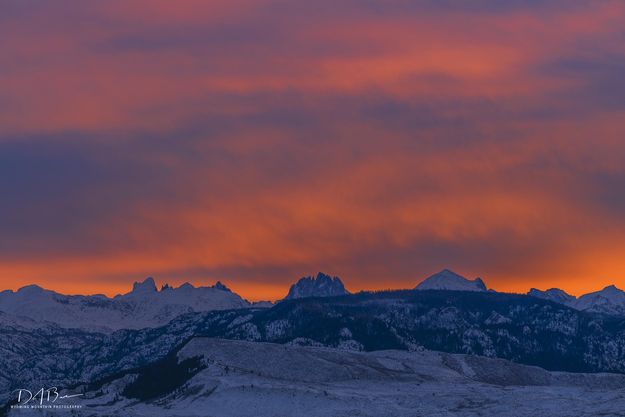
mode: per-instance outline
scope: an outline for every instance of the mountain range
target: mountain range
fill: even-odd
[[[158,291],[153,279],[135,283],[129,293],[110,298],[102,295],[68,296],[33,286],[0,293],[0,404],[10,400],[9,393],[21,386],[42,386],[78,387],[94,397],[103,396],[102,387],[115,381],[119,398],[145,395],[141,383],[126,391],[126,387],[146,372],[146,382],[161,366],[172,375],[164,381],[177,381],[179,370],[171,358],[192,339],[204,337],[257,342],[268,342],[295,348],[327,348],[351,352],[372,352],[394,350],[417,353],[425,350],[499,358],[521,364],[537,366],[552,371],[625,373],[625,323],[618,308],[623,292],[613,287],[577,298],[558,290],[541,291],[533,289],[527,295],[492,292],[481,279],[469,280],[447,269],[429,277],[414,289],[348,294],[339,278],[323,274],[298,280],[285,299],[274,304],[254,305],[235,294],[222,284],[196,288],[189,284],[174,288],[166,285]],[[241,358],[232,351],[233,356],[225,359],[234,367],[239,360],[255,360],[281,366],[280,355]],[[206,363],[191,360],[183,366],[190,374]],[[305,371],[295,366],[290,374]],[[494,376],[502,370],[492,369]]]
[[[251,303],[235,293],[219,281],[212,286],[195,287],[187,282],[175,288],[165,284],[159,291],[152,277],[134,283],[131,291],[111,298],[104,295],[65,295],[33,285],[25,286],[14,292],[9,290],[0,292],[0,311],[16,317],[12,320],[33,326],[42,323],[54,324],[66,328],[78,328],[95,331],[108,332],[120,329],[136,329],[161,326],[183,314],[221,310],[256,308],[271,308],[274,304],[270,302]],[[578,298],[556,288],[543,291],[533,288],[526,295],[555,302],[580,311],[625,316],[625,293],[614,286],[609,286],[599,291],[583,295]],[[291,286],[283,301],[312,297],[328,297],[345,296],[350,294],[340,279],[320,272],[315,276],[303,277]],[[482,292],[496,293],[479,278],[468,279],[450,270],[446,269],[424,279],[414,289],[419,291],[432,290]]]
[[[77,328],[94,331],[107,332],[122,329],[136,329],[161,326],[179,316],[187,313],[248,308],[270,308],[274,304],[268,301],[250,302],[244,299],[219,281],[209,287],[195,287],[189,283],[185,283],[178,287],[172,287],[165,283],[159,291],[154,280],[150,277],[141,282],[135,282],[130,292],[110,298],[104,295],[66,295],[44,289],[36,285],[25,286],[16,291],[7,290],[0,293],[0,311],[13,316],[13,322],[26,323],[32,327],[41,324],[52,324],[67,328]],[[292,285],[285,299],[332,296],[349,294],[338,277],[331,277],[320,272],[314,277],[304,277]]]
[[[310,297],[321,297],[347,295],[348,293],[339,277],[332,277],[321,272],[319,272],[316,277],[309,276],[307,277],[303,277],[291,286],[285,300]]]
[[[619,289],[615,285],[610,285],[598,291],[582,295],[579,298],[569,294],[562,290],[557,288],[553,288],[543,291],[539,290],[535,288],[531,288],[527,294],[532,297],[539,298],[562,304],[577,310],[610,315],[625,316],[625,292]],[[427,278],[415,287],[416,290],[426,290],[430,289],[439,290],[465,291],[486,292],[497,292],[491,289],[489,290],[481,278],[477,278],[470,280],[452,271],[446,269]]]
[[[418,352],[424,349],[505,359],[522,364],[538,366],[551,371],[625,373],[625,323],[622,318],[576,310],[561,304],[525,295],[470,291],[426,290],[404,290],[400,291],[367,292],[337,297],[315,297],[286,300],[270,308],[247,308],[189,313],[177,317],[163,326],[140,329],[124,329],[106,333],[82,329],[73,329],[37,322],[14,323],[9,315],[0,312],[0,402],[8,401],[11,392],[21,386],[49,386],[70,387],[110,380],[122,374],[158,363],[192,338],[204,337],[275,343],[287,346],[334,348],[343,351],[376,351],[395,350]]]
[[[535,297],[541,298],[560,303],[581,311],[587,311],[613,315],[625,316],[625,292],[612,285],[610,285],[598,291],[582,295],[578,298],[568,294],[562,290],[554,288],[544,291],[537,290],[533,288],[528,294]]]
[[[0,311],[36,322],[51,323],[68,328],[80,328],[97,331],[110,331],[124,328],[131,329],[160,326],[183,314],[194,312],[210,311],[252,307],[252,304],[230,290],[220,282],[211,287],[195,287],[187,282],[176,289],[165,284],[159,292],[152,277],[140,282],[135,282],[131,292],[110,298],[103,295],[64,295],[33,285],[23,287],[16,291],[4,291],[0,293]]]

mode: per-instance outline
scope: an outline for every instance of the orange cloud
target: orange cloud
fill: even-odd
[[[625,12],[622,2],[561,2],[558,8],[510,4],[500,11],[389,2],[383,14],[353,3],[230,2],[172,2],[113,1],[90,7],[64,2],[52,9],[14,6],[1,21],[3,54],[0,58],[0,167],[5,241],[0,243],[0,279],[6,288],[34,282],[68,292],[124,292],[131,281],[152,274],[160,281],[210,283],[219,277],[251,299],[280,297],[294,278],[320,270],[343,275],[350,290],[413,286],[428,273],[446,266],[483,277],[498,289],[523,291],[532,286],[558,285],[574,293],[625,280],[620,260],[625,225],[618,214],[625,204],[616,191],[624,183],[623,158],[622,37],[620,26]]]

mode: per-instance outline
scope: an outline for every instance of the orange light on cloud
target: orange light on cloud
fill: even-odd
[[[60,291],[115,294],[128,291],[132,282],[153,274],[159,283],[209,285],[220,279],[250,300],[281,298],[295,278],[321,271],[342,276],[350,290],[412,287],[428,274],[447,266],[469,276],[481,275],[495,289],[524,292],[532,286],[558,286],[577,295],[609,283],[625,286],[625,269],[619,257],[625,249],[625,224],[618,213],[625,203],[615,191],[624,184],[623,103],[618,76],[624,50],[621,26],[625,13],[623,2],[560,2],[560,7],[514,5],[490,10],[391,1],[381,14],[354,3],[222,2],[114,1],[87,7],[64,2],[54,8],[17,5],[0,20],[3,53],[0,57],[0,153],[21,161],[14,166],[5,161],[5,219],[0,226],[7,243],[0,242],[0,285],[13,289],[34,282]]]

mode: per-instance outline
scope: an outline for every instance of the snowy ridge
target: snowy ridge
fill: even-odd
[[[111,298],[101,295],[64,295],[33,285],[26,286],[15,292],[9,290],[0,292],[0,311],[10,316],[0,316],[0,325],[19,323],[28,328],[52,324],[67,328],[80,328],[85,330],[107,332],[122,329],[136,329],[161,326],[181,315],[188,313],[247,308],[270,308],[275,304],[265,301],[249,303],[220,282],[210,287],[195,287],[188,282],[176,288],[165,284],[159,291],[152,277],[140,282],[134,282],[131,292]],[[601,290],[576,298],[557,288],[544,291],[533,288],[529,291],[528,296],[549,300],[582,311],[612,315],[625,316],[625,292],[612,285]],[[286,300],[314,297],[329,297],[349,294],[340,279],[319,272],[315,277],[304,277],[290,287]],[[469,280],[452,271],[446,269],[427,278],[417,286],[415,290],[435,290],[466,291],[480,293],[491,292],[480,278]]]
[[[78,328],[105,332],[122,328],[131,329],[160,326],[185,313],[244,308],[251,307],[249,303],[220,283],[212,287],[195,287],[187,282],[176,289],[166,285],[159,292],[152,277],[140,282],[135,282],[131,292],[111,298],[101,295],[84,296],[80,295],[64,295],[32,285],[21,288],[17,292],[5,291],[0,293],[0,311],[11,315],[29,319],[36,323],[52,322],[67,328]]]
[[[573,307],[582,311],[589,311],[615,315],[625,315],[625,292],[624,292],[613,285],[610,285],[599,291],[582,295],[573,303]]]
[[[552,301],[568,306],[577,310],[619,316],[625,315],[625,292],[612,285],[610,285],[598,291],[582,295],[578,298],[568,294],[562,290],[555,288],[550,289],[546,291],[542,291],[532,288],[528,293],[529,296],[540,298]]]
[[[462,276],[450,270],[446,269],[427,278],[417,285],[414,289],[421,290],[441,290],[464,291],[475,291],[484,292],[488,290],[480,277],[473,280],[469,280]]]
[[[556,288],[552,288],[545,291],[542,291],[535,288],[531,288],[527,295],[534,297],[552,301],[563,304],[571,306],[576,302],[576,297],[571,295],[560,289]]]
[[[578,298],[558,288],[553,288],[543,291],[535,288],[531,288],[527,295],[538,298],[555,302],[582,311],[612,315],[625,316],[625,292],[613,285],[610,285],[598,291],[582,295]],[[485,292],[496,292],[493,290],[488,290],[482,279],[478,278],[470,280],[448,269],[444,270],[425,279],[414,288],[417,290],[439,290]]]

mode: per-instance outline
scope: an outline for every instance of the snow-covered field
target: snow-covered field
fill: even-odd
[[[126,398],[119,393],[137,376],[127,375],[85,395],[73,403],[84,406],[73,415],[94,416],[210,416],[221,417],[308,416],[312,417],[401,416],[411,417],[454,416],[625,416],[625,376],[612,374],[574,374],[550,372],[534,367],[519,365],[504,360],[427,351],[412,352],[384,351],[365,353],[348,352],[324,348],[300,347],[205,338],[194,338],[177,355],[177,361],[200,356],[205,367],[174,391],[147,401]],[[37,415],[31,410],[14,410],[10,415]],[[49,415],[72,415],[69,411],[58,411]]]

